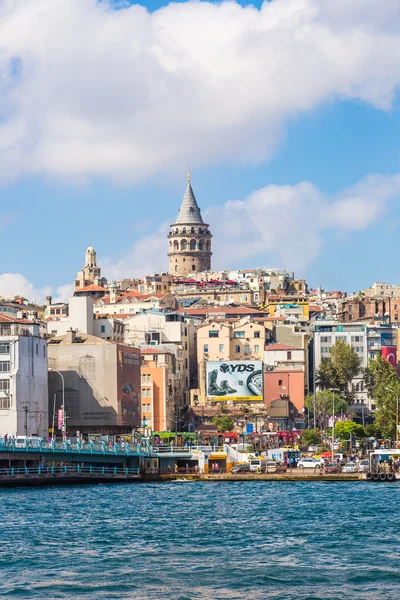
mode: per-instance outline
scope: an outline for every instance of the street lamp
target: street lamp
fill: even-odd
[[[65,384],[64,377],[60,371],[51,368],[49,371],[54,372],[60,375],[62,382],[62,408],[63,420],[64,430],[63,435],[64,433],[66,438],[67,431],[67,427],[65,411]],[[54,436],[54,431],[53,434]]]
[[[396,393],[396,449],[398,449],[398,438],[399,430],[398,432],[399,424],[399,394],[397,393],[392,389],[388,387],[384,386],[384,389],[392,393]]]
[[[334,437],[335,417],[335,392],[339,392],[340,390],[336,388],[331,388],[330,390],[332,393],[332,400],[333,404],[332,411],[332,452],[331,450],[332,464],[334,461]]]

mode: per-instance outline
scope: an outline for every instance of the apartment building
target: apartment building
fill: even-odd
[[[23,435],[46,437],[48,433],[48,389],[47,376],[48,368],[47,345],[45,337],[45,327],[41,324],[7,315],[0,315],[0,435],[16,436]]]

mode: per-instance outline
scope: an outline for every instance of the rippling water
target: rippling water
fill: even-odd
[[[351,483],[265,482],[212,483],[194,482],[157,484],[109,485],[63,488],[0,490],[0,598],[77,599],[97,600],[160,599],[164,600],[281,599],[398,599],[400,595],[400,487],[396,484]]]

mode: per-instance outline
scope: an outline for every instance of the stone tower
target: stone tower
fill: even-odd
[[[75,290],[80,289],[87,286],[92,284],[102,286],[106,283],[106,279],[101,277],[101,268],[97,266],[96,257],[96,253],[93,247],[91,246],[87,248],[85,256],[85,266],[78,272],[77,277],[74,284]]]
[[[169,273],[176,276],[187,276],[195,272],[211,270],[211,241],[212,235],[207,225],[203,221],[199,207],[197,203],[191,186],[189,169],[188,174],[188,183],[180,209],[175,223],[171,225],[170,231],[168,235],[169,243]]]

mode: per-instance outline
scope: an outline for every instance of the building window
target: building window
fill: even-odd
[[[236,353],[240,353],[240,346],[238,345],[235,346],[235,351]]]
[[[250,354],[250,345],[246,344],[245,347],[244,351],[246,355],[247,354]]]
[[[124,312],[124,309],[120,309],[119,312],[119,314],[124,314],[125,310]]]
[[[244,339],[245,335],[245,332],[243,331],[235,331],[234,334],[234,338],[237,339]]]
[[[0,354],[9,354],[10,352],[10,343],[8,342],[1,342],[0,345]]]
[[[278,385],[281,386],[282,386],[282,380],[280,380],[282,379],[278,380]]]
[[[321,343],[329,343],[331,340],[331,336],[321,336]]]
[[[398,316],[397,312],[394,316],[394,318],[397,322],[398,318]]]
[[[361,341],[361,337],[359,336],[351,336],[351,341],[352,343],[359,342]]]
[[[10,380],[8,379],[0,379],[0,390],[3,391],[8,391],[10,388]]]
[[[254,338],[260,338],[260,331],[255,331],[254,334]]]
[[[142,392],[142,397],[146,397],[146,391],[143,387]]]
[[[0,398],[0,409],[10,409],[11,405],[11,401],[9,395],[8,397],[4,397]]]
[[[36,346],[35,350],[36,348],[36,355],[38,355],[39,351],[39,346],[37,342],[35,346]]]
[[[209,338],[215,338],[219,337],[219,331],[214,330],[210,330],[209,333]]]
[[[9,372],[10,370],[10,362],[8,361],[0,361],[0,372]]]
[[[46,346],[43,346],[43,357],[46,357]]]
[[[259,345],[255,345],[254,348],[254,352],[257,353],[259,352]]]
[[[246,295],[244,295],[244,301],[247,302],[248,298],[248,296]]]
[[[219,350],[220,354],[222,352],[224,352],[224,344],[219,344]]]
[[[133,308],[129,309],[129,313],[133,314],[134,312],[135,314],[135,310],[136,309]]]
[[[292,358],[292,353],[293,352],[289,351],[287,353],[287,360],[291,360]]]
[[[101,325],[101,333],[105,333],[105,325]]]
[[[209,349],[208,344],[204,344],[203,349],[204,353],[208,353]]]

